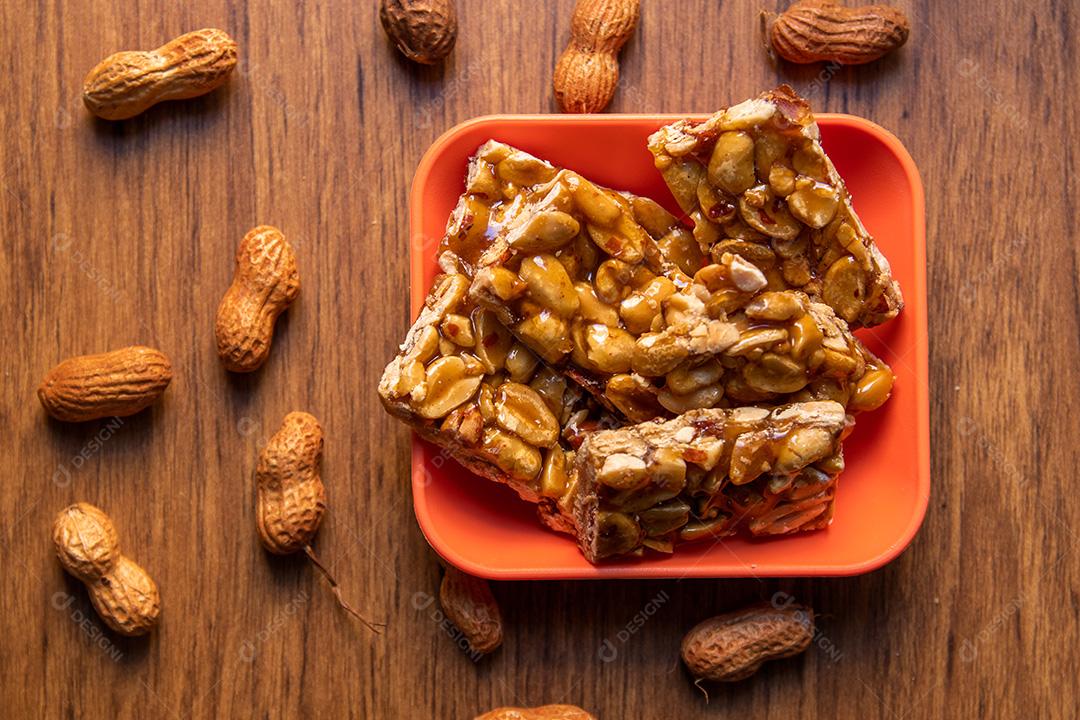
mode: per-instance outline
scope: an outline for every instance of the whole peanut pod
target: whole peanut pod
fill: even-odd
[[[256,489],[256,520],[259,537],[266,550],[277,555],[287,555],[302,550],[328,581],[340,605],[374,631],[379,632],[375,625],[358,614],[343,598],[336,580],[317,558],[311,546],[326,509],[325,492],[320,472],[324,440],[323,428],[312,415],[304,412],[290,412],[284,419],[281,427],[271,438],[260,454],[255,471]]]
[[[683,639],[681,651],[683,661],[695,678],[714,681],[738,681],[753,675],[766,661],[790,657],[805,651],[811,643],[814,633],[814,615],[811,609],[796,604],[780,607],[760,603],[744,609],[710,618],[698,624]]]
[[[554,70],[553,85],[556,98],[563,111],[570,113],[599,113],[610,103],[617,85],[619,72],[617,54],[634,33],[640,16],[640,0],[578,0],[572,16],[570,42],[559,58]]]
[[[285,417],[281,427],[272,437],[259,456],[255,472],[257,491],[257,525],[261,541],[266,549],[275,554],[292,554],[309,545],[317,532],[326,508],[324,486],[320,476],[320,466],[324,443],[324,435],[321,426],[312,415],[302,412],[292,412]]]
[[[158,102],[196,97],[212,91],[227,81],[237,62],[237,44],[224,30],[208,28],[186,33],[152,51],[124,51],[109,56],[92,69],[84,81],[83,101],[90,112],[105,120],[124,120],[139,114]]]
[[[832,0],[800,0],[778,16],[771,13],[763,13],[762,20],[769,46],[780,56],[793,63],[806,64],[822,61],[848,65],[865,64],[878,59],[904,44],[909,37],[910,25],[905,14],[899,10],[885,5],[870,5],[852,8],[837,4]]]
[[[130,637],[147,633],[157,624],[160,613],[160,599],[157,587],[145,570],[120,552],[117,533],[111,519],[100,509],[87,503],[76,503],[61,511],[54,522],[53,540],[58,559],[65,570],[86,585],[94,608],[108,626],[117,632]]]
[[[455,46],[458,28],[456,12],[453,0],[380,0],[380,21],[386,33],[405,57],[420,64],[434,64],[445,58]]]
[[[445,614],[464,635],[474,651],[484,654],[492,652],[501,645],[503,637],[501,614],[497,603],[486,580],[466,574],[452,566],[447,566],[440,587],[439,597],[441,606]]]
[[[156,349],[140,346],[133,346],[109,352],[69,358],[53,368],[47,373],[37,391],[40,402],[51,417],[68,422],[79,422],[113,416],[124,417],[140,412],[158,399],[170,383],[173,376],[171,365],[167,357]]]
[[[559,704],[555,705],[547,705],[533,708],[505,707],[495,709],[478,716],[473,720],[596,720],[594,715],[576,706]]]
[[[295,255],[292,248],[279,229],[269,226],[258,226],[249,231],[242,240],[238,249],[233,279],[220,304],[216,315],[215,330],[218,354],[225,368],[233,372],[253,372],[262,366],[269,356],[276,320],[299,295],[300,281]]]

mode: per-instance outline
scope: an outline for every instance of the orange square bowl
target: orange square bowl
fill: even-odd
[[[840,477],[833,524],[824,530],[769,539],[738,537],[680,546],[670,556],[656,553],[595,566],[584,559],[572,538],[545,529],[536,518],[535,509],[506,488],[470,474],[434,447],[414,437],[412,449],[412,486],[415,513],[427,541],[447,561],[469,573],[493,579],[552,579],[857,575],[878,568],[893,559],[908,545],[923,520],[929,497],[929,429],[924,194],[913,160],[896,137],[868,120],[846,115],[818,115],[823,145],[852,193],[857,211],[887,257],[903,289],[906,307],[897,319],[856,334],[897,373],[892,399],[882,409],[861,415],[845,446],[846,470]],[[675,212],[678,208],[654,166],[645,140],[654,130],[683,116],[648,115],[540,116],[485,116],[457,125],[439,138],[421,160],[413,182],[410,205],[411,309],[415,318],[436,270],[435,252],[449,215],[462,191],[468,157],[488,138],[498,139],[610,187],[653,198]]]

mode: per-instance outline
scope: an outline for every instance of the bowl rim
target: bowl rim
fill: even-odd
[[[426,482],[423,464],[424,442],[413,432],[411,441],[410,474],[415,517],[428,544],[446,561],[470,574],[494,580],[563,580],[809,577],[841,577],[861,575],[878,569],[897,558],[910,545],[924,521],[929,502],[931,479],[930,475],[928,319],[927,296],[925,190],[915,161],[896,135],[869,119],[842,113],[814,113],[820,125],[846,126],[869,134],[886,146],[899,162],[910,187],[914,222],[913,262],[915,269],[914,285],[904,293],[919,302],[907,302],[904,312],[915,314],[915,377],[926,381],[916,383],[917,426],[916,439],[916,503],[912,514],[898,538],[882,552],[865,560],[851,563],[776,563],[758,568],[747,565],[722,572],[706,564],[687,569],[639,564],[570,568],[491,568],[461,556],[442,537],[430,521],[426,496],[421,490]],[[491,114],[474,117],[457,124],[442,133],[424,153],[415,171],[409,195],[410,318],[415,317],[428,291],[422,282],[425,266],[423,233],[420,229],[422,196],[429,178],[443,151],[460,135],[478,126],[508,123],[544,126],[569,124],[614,125],[643,121],[665,124],[682,119],[699,121],[710,117],[710,113],[613,114],[584,115],[562,114]]]

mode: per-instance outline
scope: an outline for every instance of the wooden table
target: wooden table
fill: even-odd
[[[508,631],[498,654],[474,665],[423,605],[439,580],[438,566],[414,521],[409,490],[409,433],[380,410],[375,383],[407,327],[406,203],[413,169],[432,140],[451,125],[478,114],[554,112],[550,81],[555,56],[566,41],[572,1],[459,0],[461,38],[445,67],[421,68],[404,61],[385,41],[374,2],[97,2],[0,6],[5,87],[0,164],[3,231],[0,307],[15,337],[6,350],[0,421],[10,431],[0,497],[4,591],[0,597],[1,704],[5,717],[246,717],[466,718],[499,704],[579,703],[606,718],[777,717],[1068,717],[1077,706],[1080,502],[1075,494],[1080,428],[1077,265],[1077,8],[1064,2],[901,3],[914,21],[909,45],[880,63],[854,69],[770,68],[758,46],[756,2],[645,0],[641,28],[625,50],[613,112],[707,112],[787,80],[820,110],[863,114],[897,133],[918,161],[927,190],[932,385],[933,491],[925,524],[907,553],[881,571],[849,579],[583,583],[495,583]],[[324,467],[331,509],[317,543],[353,603],[390,626],[376,638],[345,615],[308,562],[268,557],[253,532],[251,473],[258,448],[285,412],[300,407],[319,416],[329,436]],[[80,104],[81,79],[99,59],[120,48],[151,48],[183,31],[205,26],[226,27],[239,41],[244,60],[229,86],[203,99],[159,107],[126,124],[93,121]],[[767,668],[751,681],[713,689],[709,705],[677,664],[679,638],[695,621],[780,590],[816,607],[828,646]],[[300,300],[279,324],[270,363],[254,377],[229,377],[215,358],[212,322],[241,235],[260,222],[280,226],[298,249],[304,285]],[[138,641],[104,633],[82,587],[62,573],[50,549],[49,528],[57,510],[80,499],[111,512],[131,555],[151,571],[163,591],[164,615],[159,632]],[[33,394],[43,372],[64,357],[137,343],[159,346],[173,359],[177,376],[160,405],[126,420],[67,425],[48,421]],[[657,611],[623,642],[619,634],[651,600]],[[605,638],[618,643],[613,662],[597,657]]]

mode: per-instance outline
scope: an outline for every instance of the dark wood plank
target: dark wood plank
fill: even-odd
[[[407,325],[406,204],[413,168],[432,140],[458,121],[489,112],[552,112],[551,67],[566,38],[571,2],[459,1],[462,35],[444,67],[420,68],[401,60],[378,28],[376,2],[95,2],[0,5],[0,60],[6,81],[0,156],[0,308],[18,338],[5,354],[0,421],[10,432],[0,503],[5,592],[0,595],[0,699],[8,717],[258,717],[464,718],[501,703],[576,702],[607,718],[774,717],[1067,717],[1076,713],[1080,504],[1072,490],[1078,463],[1077,160],[1077,8],[1066,2],[901,3],[913,18],[912,40],[900,53],[870,66],[825,73],[820,67],[772,69],[763,59],[756,34],[758,4],[709,0],[645,0],[641,28],[624,52],[614,112],[706,112],[786,79],[808,95],[818,110],[863,114],[897,133],[919,163],[928,196],[934,486],[927,520],[911,548],[887,568],[863,577],[825,580],[494,584],[508,624],[505,647],[474,665],[423,606],[437,584],[438,566],[414,522],[408,488],[408,433],[380,410],[374,384]],[[384,637],[373,637],[337,609],[327,588],[306,563],[268,558],[253,533],[251,472],[258,447],[287,410],[313,411],[329,433],[325,469],[331,508],[317,547],[356,606],[391,623]],[[242,45],[242,67],[230,85],[207,98],[160,107],[120,126],[91,120],[77,97],[85,71],[116,49],[148,47],[202,25],[226,27]],[[822,614],[823,645],[741,684],[715,689],[708,706],[676,662],[681,633],[703,617],[780,591],[812,605]],[[279,225],[297,246],[305,289],[279,327],[271,360],[254,378],[228,378],[215,359],[211,322],[240,236],[258,222]],[[84,498],[111,513],[132,556],[152,571],[164,595],[163,626],[148,639],[129,641],[105,632],[78,584],[64,576],[51,553],[48,527],[59,508]],[[140,342],[158,346],[172,357],[178,374],[163,403],[132,419],[73,427],[47,421],[33,394],[41,375],[61,358]],[[618,634],[650,602],[656,612],[625,640]]]

